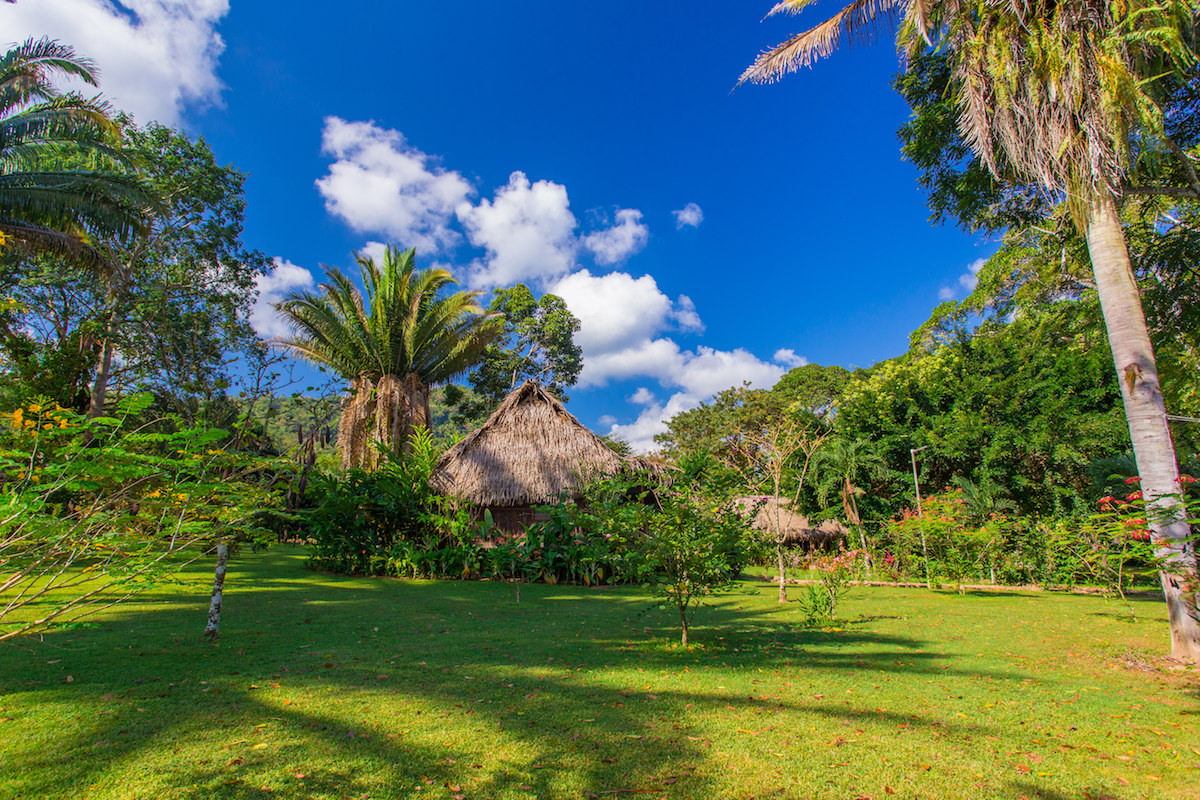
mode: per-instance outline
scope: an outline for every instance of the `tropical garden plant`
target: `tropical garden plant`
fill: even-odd
[[[71,77],[94,87],[98,80],[95,65],[69,47],[48,38],[28,39],[0,56],[0,234],[33,251],[54,253],[98,265],[105,263],[103,255],[91,244],[94,236],[126,237],[143,226],[143,212],[155,203],[137,178],[127,157],[121,152],[109,105],[99,98],[87,98],[76,92],[62,93],[55,85],[56,79]]]
[[[1168,152],[1186,184],[1160,190],[1200,198],[1200,184],[1192,157],[1169,137],[1160,99],[1177,84],[1187,83],[1195,66],[1196,5],[1188,0],[1089,0],[1074,2],[995,0],[854,0],[835,16],[763,53],[742,75],[742,82],[771,82],[832,52],[845,36],[869,37],[884,21],[898,25],[898,45],[909,59],[936,48],[944,49],[952,63],[950,90],[956,102],[961,138],[999,182],[1028,185],[1065,204],[1085,238],[1147,503],[1163,511],[1151,523],[1163,563],[1161,582],[1168,605],[1174,656],[1200,662],[1200,624],[1196,618],[1197,573],[1194,554],[1185,547],[1191,532],[1177,499],[1179,475],[1154,354],[1120,218],[1120,202],[1127,193],[1130,168],[1141,159]],[[770,13],[799,13],[814,0],[781,0]]]
[[[346,273],[330,268],[319,293],[302,292],[276,305],[295,332],[279,344],[318,366],[331,369],[350,383],[351,395],[342,412],[337,439],[343,468],[378,469],[387,455],[404,453],[414,429],[430,426],[429,389],[464,373],[480,361],[488,345],[500,334],[502,317],[484,311],[477,302],[480,291],[460,291],[445,296],[440,293],[457,282],[445,268],[416,269],[415,250],[388,246],[379,264],[372,256],[358,254],[363,292]]]
[[[810,573],[816,572],[817,580],[807,585],[805,594],[802,598],[806,622],[813,624],[831,623],[836,620],[838,607],[861,574],[862,554],[854,550],[841,550],[831,554],[816,554],[806,558],[798,554],[794,555],[792,561],[794,567],[804,566]]]
[[[813,458],[813,469],[816,474],[818,501],[824,505],[836,491],[840,499],[843,513],[847,521],[856,527],[859,535],[862,559],[869,565],[871,558],[867,545],[858,498],[866,494],[866,489],[858,483],[883,477],[886,473],[886,464],[873,443],[864,439],[833,438]]]
[[[678,613],[682,646],[688,646],[690,628],[696,609],[714,596],[732,588],[745,558],[747,521],[728,504],[720,504],[687,491],[669,491],[661,495],[658,508],[650,514],[645,535],[637,551],[644,564],[644,573],[662,606]]]

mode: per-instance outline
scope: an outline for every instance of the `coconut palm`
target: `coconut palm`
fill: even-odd
[[[866,494],[865,489],[857,484],[861,480],[869,480],[879,478],[886,474],[886,463],[871,441],[860,439],[833,439],[813,455],[812,468],[817,478],[817,500],[824,506],[835,491],[839,494],[846,520],[857,527],[865,559],[868,552],[857,499]]]
[[[951,90],[958,108],[960,135],[998,179],[1031,183],[1066,202],[1086,239],[1145,496],[1156,511],[1151,522],[1165,567],[1160,574],[1169,609],[1173,656],[1200,662],[1200,627],[1196,607],[1196,561],[1186,545],[1190,531],[1178,504],[1179,476],[1151,344],[1119,215],[1127,174],[1139,154],[1147,149],[1175,154],[1189,185],[1182,193],[1200,198],[1200,183],[1191,157],[1166,135],[1163,111],[1155,96],[1166,79],[1186,79],[1196,64],[1197,7],[1194,0],[974,0],[854,0],[835,16],[763,53],[743,75],[742,82],[771,82],[832,52],[845,36],[868,38],[882,22],[898,25],[898,45],[909,57],[935,47],[948,53],[952,66]],[[798,13],[815,0],[782,0],[770,13]]]
[[[479,362],[487,345],[499,335],[501,316],[486,313],[476,301],[481,291],[462,291],[439,297],[441,290],[457,283],[446,269],[416,270],[414,262],[415,250],[388,246],[379,265],[370,256],[357,255],[365,297],[349,277],[335,268],[327,270],[328,282],[319,285],[320,293],[301,292],[275,305],[293,327],[294,335],[280,344],[313,363],[333,370],[351,383],[351,396],[343,407],[337,441],[343,468],[375,469],[380,463],[381,451],[402,452],[415,428],[430,423],[429,398],[430,386],[456,378]]]
[[[93,86],[98,82],[95,64],[76,55],[73,49],[45,38],[28,40],[0,56],[0,234],[34,250],[57,253],[101,264],[104,258],[87,242],[91,236],[122,238],[142,226],[142,210],[154,204],[135,176],[114,171],[128,165],[116,144],[116,126],[110,117],[108,105],[98,98],[88,99],[77,93],[60,93],[52,83],[55,78],[75,78]]]

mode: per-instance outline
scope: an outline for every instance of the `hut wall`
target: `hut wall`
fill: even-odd
[[[542,512],[535,511],[532,506],[520,506],[496,507],[489,508],[495,527],[510,533],[518,533],[524,531],[531,523],[544,521],[548,520],[548,516]],[[482,509],[478,513],[482,519]]]

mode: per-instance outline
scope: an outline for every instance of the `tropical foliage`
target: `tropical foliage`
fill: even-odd
[[[1118,209],[1134,164],[1165,151],[1189,181],[1183,194],[1200,195],[1200,185],[1190,156],[1171,138],[1161,100],[1194,77],[1196,8],[1187,0],[1118,2],[1103,0],[1071,3],[994,0],[973,4],[950,0],[856,0],[831,19],[763,53],[742,76],[743,81],[769,82],[832,52],[844,34],[869,33],[878,18],[899,22],[897,44],[910,59],[943,47],[949,63],[948,95],[953,99],[961,140],[998,181],[1023,185],[1065,205],[1086,242],[1136,456],[1150,503],[1162,508],[1172,507],[1179,476],[1154,355]],[[1164,592],[1170,607],[1174,653],[1200,662],[1200,627],[1196,612],[1197,578],[1195,556],[1187,550],[1188,525],[1169,514],[1152,524],[1162,543]],[[782,0],[771,12],[801,12],[812,0]]]
[[[370,255],[357,255],[363,291],[344,273],[331,267],[319,293],[303,292],[279,304],[278,308],[294,328],[295,333],[281,344],[312,363],[331,369],[351,384],[352,397],[343,410],[337,435],[343,468],[378,468],[383,453],[402,453],[416,427],[430,427],[429,393],[431,384],[446,382],[474,367],[501,331],[501,316],[484,312],[477,302],[479,291],[462,291],[439,297],[439,293],[456,282],[450,272],[440,267],[417,271],[414,250],[388,246],[379,264]]]
[[[125,238],[143,226],[142,212],[155,202],[129,170],[130,160],[122,153],[109,106],[99,98],[88,99],[77,93],[61,93],[55,86],[57,78],[73,78],[94,86],[97,82],[95,65],[69,47],[45,37],[26,41],[0,56],[0,233],[33,250],[56,253],[97,265],[104,262],[103,254],[92,245],[92,237]]]
[[[0,489],[0,641],[79,621],[166,580],[217,545],[251,541],[265,543],[267,514],[276,501],[262,476],[273,464],[246,456],[229,447],[228,432],[185,424],[178,418],[146,418],[153,398],[144,394],[127,397],[116,407],[116,416],[91,419],[46,400],[27,402],[6,416],[6,429],[0,433],[0,469],[8,478]]]

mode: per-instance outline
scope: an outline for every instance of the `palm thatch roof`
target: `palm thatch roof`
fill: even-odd
[[[594,474],[611,474],[653,467],[646,459],[621,457],[567,411],[562,402],[533,381],[527,381],[507,396],[482,426],[466,436],[444,454],[433,467],[431,483],[436,491],[480,507],[526,506],[553,502],[561,492],[578,490],[583,479]]]
[[[746,515],[758,507],[751,528],[776,536],[781,532],[784,544],[824,545],[839,541],[848,534],[848,530],[842,523],[832,520],[825,520],[815,525],[810,522],[809,518],[788,508],[790,501],[785,498],[776,499],[770,496],[741,496],[733,499],[734,508]]]

